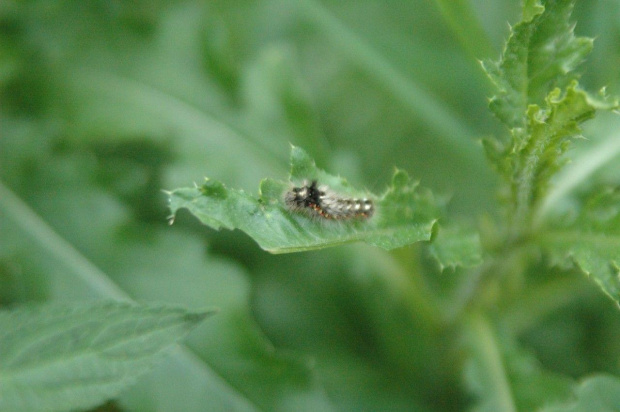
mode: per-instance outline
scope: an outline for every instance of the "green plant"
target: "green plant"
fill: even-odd
[[[617,94],[616,6],[566,0],[523,1],[520,21],[512,26],[500,60],[484,59],[481,70],[475,59],[496,54],[486,32],[500,34],[515,2],[501,1],[477,9],[466,1],[396,2],[385,8],[373,2],[264,2],[93,2],[5,2],[0,10],[0,304],[0,410],[68,410],[100,406],[101,410],[388,410],[591,411],[620,409],[618,367],[620,320],[615,303],[620,303],[618,170],[612,161],[620,150],[615,133],[617,101],[582,85],[606,83]],[[313,179],[347,197],[372,197],[376,211],[372,217],[334,222],[290,210],[284,202],[284,192]],[[592,38],[575,36],[573,21],[601,36],[585,76],[578,71],[594,48]],[[211,177],[199,185],[162,192],[160,188],[181,187],[206,173]],[[289,179],[285,173],[288,141],[292,141]],[[163,351],[190,333],[183,346]],[[483,101],[489,94],[493,117],[489,116]],[[472,138],[489,134],[479,147]],[[330,173],[337,170],[351,182]]]
[[[572,140],[581,136],[581,124],[594,117],[598,110],[616,110],[619,102],[607,98],[602,90],[596,97],[579,88],[575,70],[591,51],[592,39],[574,36],[570,20],[573,1],[551,0],[544,3],[534,2],[523,4],[523,20],[514,26],[499,61],[485,61],[482,66],[497,90],[490,102],[491,111],[509,129],[508,137],[484,139],[487,158],[503,180],[500,220],[487,220],[479,233],[466,229],[447,217],[429,248],[442,267],[473,267],[466,274],[466,286],[455,295],[464,302],[453,313],[440,315],[443,328],[453,327],[455,322],[462,322],[472,348],[471,367],[480,369],[470,383],[487,410],[530,410],[554,401],[558,390],[564,397],[570,385],[557,377],[540,379],[551,388],[530,399],[511,389],[511,364],[505,365],[493,322],[487,313],[506,300],[520,299],[525,290],[526,275],[535,265],[543,274],[561,266],[566,271],[575,268],[592,278],[616,303],[620,303],[620,272],[616,262],[620,261],[618,245],[618,198],[614,191],[603,191],[598,187],[583,194],[570,215],[549,213],[550,182],[565,162],[564,156]],[[412,200],[413,190],[397,172],[394,186],[376,202],[383,214],[376,222],[322,224],[307,218],[295,219],[295,210],[287,210],[283,200],[287,185],[267,180],[262,182],[258,201],[208,180],[204,185],[190,189],[180,189],[169,193],[172,214],[186,207],[204,223],[214,228],[241,229],[255,239],[264,249],[277,253],[305,250],[358,240],[389,249],[431,239],[432,224],[439,214],[427,194],[425,203]],[[303,151],[293,147],[291,158],[291,181],[316,180],[338,190],[347,183],[318,170]],[[618,381],[595,379],[587,383],[604,392],[618,385]],[[420,221],[427,222],[423,230],[418,226]]]

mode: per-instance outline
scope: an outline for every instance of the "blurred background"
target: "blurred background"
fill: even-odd
[[[141,302],[167,302],[192,307],[220,307],[220,311],[187,340],[196,357],[183,361],[173,357],[106,408],[110,410],[447,410],[462,410],[473,402],[463,376],[463,349],[458,340],[458,327],[443,328],[437,311],[460,274],[443,272],[415,245],[390,254],[361,244],[293,255],[269,255],[241,232],[217,232],[204,227],[188,213],[181,213],[173,226],[168,226],[165,191],[198,183],[206,176],[255,194],[263,177],[287,180],[290,144],[301,146],[315,158],[320,168],[347,178],[353,184],[381,195],[397,165],[440,196],[450,197],[447,215],[474,223],[483,215],[498,216],[496,177],[484,159],[479,138],[505,133],[486,108],[492,92],[478,60],[498,58],[510,26],[520,19],[520,5],[515,0],[473,1],[408,0],[399,2],[302,0],[156,1],[86,0],[77,2],[0,0],[0,305],[7,306],[33,301],[131,298]],[[618,371],[617,329],[603,328],[617,316],[611,304],[576,274],[572,280],[582,289],[581,306],[540,327],[550,336],[524,330],[522,337],[548,368],[572,378],[594,370]],[[585,89],[607,86],[609,94],[620,94],[620,3],[611,0],[579,1],[573,17],[578,34],[596,37],[594,53],[583,67]],[[605,115],[589,126],[588,139],[594,144],[614,138],[619,120]],[[596,179],[617,184],[620,170],[612,166]],[[601,337],[587,328],[593,312],[604,333]],[[596,356],[580,351],[585,341],[599,342]]]

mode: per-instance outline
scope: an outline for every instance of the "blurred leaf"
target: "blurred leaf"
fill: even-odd
[[[48,188],[51,192],[39,191],[33,201],[59,232],[55,232],[8,192],[0,190],[0,221],[5,237],[0,238],[0,247],[8,235],[15,243],[2,257],[20,270],[16,289],[35,282],[41,290],[37,292],[46,298],[59,299],[107,298],[126,299],[128,294],[140,300],[156,301],[196,308],[215,305],[221,309],[220,316],[194,332],[188,343],[194,353],[184,348],[173,353],[173,357],[121,395],[120,402],[136,410],[155,409],[181,404],[186,411],[203,411],[205,402],[216,408],[241,411],[260,409],[278,410],[283,394],[301,410],[331,410],[328,402],[305,358],[275,350],[255,323],[249,308],[249,286],[246,273],[236,264],[213,258],[205,259],[204,247],[198,238],[167,228],[124,227],[127,216],[114,200],[90,187],[76,186],[70,190],[52,186]],[[170,376],[176,376],[183,385],[170,385]],[[83,248],[86,255],[75,249],[73,245]],[[191,382],[183,382],[191,375]]]
[[[571,392],[575,385],[571,378],[545,368],[537,358],[514,339],[504,335],[501,340],[502,350],[510,382],[517,406],[517,410],[532,411],[561,399],[565,399]]]
[[[465,383],[469,391],[475,398],[474,406],[470,410],[477,412],[512,411],[516,410],[514,395],[511,390],[507,372],[503,363],[501,350],[495,333],[490,326],[489,321],[479,314],[474,314],[469,317],[465,331],[465,343],[469,353],[469,357],[464,369]]]
[[[576,400],[556,406],[551,406],[541,409],[541,412],[607,412],[620,410],[620,379],[614,376],[598,375],[586,379],[576,388],[575,393]]]
[[[439,263],[440,269],[462,267],[472,267],[477,266],[483,262],[479,233],[463,225],[458,225],[439,226],[438,233],[432,240],[429,246],[431,254]]]
[[[177,185],[200,178],[204,173],[227,179],[243,187],[250,187],[258,182],[228,160],[232,153],[242,158],[252,170],[260,170],[262,175],[274,175],[283,172],[286,159],[286,149],[283,145],[290,139],[290,135],[283,135],[281,126],[274,134],[273,120],[250,115],[238,97],[242,93],[252,96],[257,90],[248,90],[246,77],[251,77],[257,69],[240,71],[239,63],[249,64],[249,57],[236,50],[240,56],[224,56],[227,41],[241,50],[240,39],[218,40],[215,36],[226,37],[232,23],[222,17],[221,5],[187,1],[183,2],[163,2],[152,9],[143,3],[136,7],[152,19],[149,30],[135,30],[116,14],[118,10],[101,6],[112,15],[107,17],[94,2],[78,7],[59,4],[46,18],[33,14],[25,17],[29,24],[36,24],[60,37],[58,44],[59,51],[42,62],[52,80],[48,85],[54,98],[55,115],[62,121],[68,139],[81,144],[112,144],[147,139],[171,152],[175,161],[165,169],[164,185]],[[73,37],[78,30],[90,32],[89,47],[75,45]],[[69,31],[53,20],[55,15],[60,23],[67,14],[74,15],[71,24],[79,27]],[[215,67],[213,58],[234,60],[230,62],[218,61],[225,67]],[[109,19],[114,22],[116,30],[111,30]],[[254,7],[237,3],[241,9]],[[222,82],[234,89],[223,89]],[[71,57],[57,58],[64,53]],[[285,122],[278,118],[277,126]],[[243,88],[237,91],[239,82]]]
[[[447,22],[465,49],[469,52],[472,57],[480,59],[491,54],[492,48],[489,39],[484,32],[483,28],[473,12],[471,3],[463,0],[435,0],[435,1]]]
[[[572,380],[561,375],[543,369],[535,357],[519,346],[515,339],[506,333],[501,334],[493,331],[487,319],[474,315],[468,321],[468,325],[472,327],[466,334],[466,341],[471,355],[465,367],[465,380],[472,393],[476,395],[477,401],[471,410],[477,412],[533,410],[568,396],[573,386]]]
[[[427,124],[435,133],[436,138],[448,140],[450,146],[458,148],[462,157],[466,157],[470,160],[475,160],[477,156],[469,142],[459,137],[465,134],[470,134],[468,125],[455,113],[451,112],[448,106],[440,101],[412,78],[407,78],[395,67],[334,15],[319,2],[312,0],[304,0],[296,3],[306,18],[310,20],[327,38],[338,46],[339,51],[349,58],[375,78],[391,94],[405,106],[411,108],[419,120]]]
[[[283,200],[284,193],[290,188],[287,184],[268,179],[261,182],[261,194],[259,200],[241,191],[228,189],[221,183],[208,180],[201,187],[178,189],[169,193],[170,208],[173,215],[181,208],[186,208],[207,225],[217,229],[223,227],[231,230],[238,228],[249,234],[263,249],[276,253],[282,253],[316,249],[361,240],[388,250],[416,242],[430,239],[431,231],[434,224],[434,202],[430,193],[425,191],[415,192],[417,184],[410,181],[405,172],[398,171],[394,174],[392,185],[384,195],[377,199],[375,215],[366,221],[332,222],[320,222],[286,209]],[[365,197],[350,187],[344,179],[332,176],[317,168],[313,160],[301,149],[293,146],[291,154],[291,181],[315,180],[349,196]]]
[[[93,407],[115,396],[151,368],[162,355],[162,351],[182,338],[208,316],[211,312],[199,312],[193,313],[180,309],[151,306],[135,306],[124,303],[109,302],[74,305],[47,305],[37,308],[24,308],[0,313],[0,410],[23,411],[58,411]]]
[[[579,134],[580,123],[600,101],[575,87],[576,69],[591,47],[591,40],[573,35],[573,21],[580,32],[597,39],[596,53],[579,84],[617,87],[619,7],[602,2],[524,0],[522,22],[516,24],[500,62],[484,64],[497,89],[493,94],[471,53],[498,44],[519,10],[519,2],[423,1],[398,2],[310,0],[300,2],[232,0],[220,3],[189,0],[123,2],[77,1],[0,2],[0,304],[13,305],[28,301],[102,299],[154,301],[196,309],[217,305],[222,312],[198,328],[160,364],[117,398],[113,407],[125,410],[242,411],[421,410],[452,411],[485,406],[492,410],[530,410],[569,399],[572,377],[603,370],[614,374],[620,349],[617,314],[609,303],[571,276],[588,263],[613,290],[617,257],[610,246],[586,249],[617,236],[603,208],[580,223],[587,206],[562,215],[572,200],[565,195],[545,216],[533,209],[536,231],[523,224],[524,237],[492,224],[483,227],[484,265],[468,271],[481,260],[480,243],[473,229],[450,222],[475,221],[475,215],[505,216],[491,199],[497,184],[471,137],[494,134],[499,122],[488,114],[484,95],[495,94],[493,109],[512,131],[503,139],[485,141],[487,152],[507,182],[503,195],[522,183],[522,207],[538,206],[571,136]],[[313,177],[345,196],[373,198],[378,210],[370,220],[336,222],[310,218],[284,208],[283,193]],[[440,276],[436,262],[414,245],[391,253],[359,244],[308,253],[272,256],[263,252],[251,241],[283,228],[282,221],[310,238],[308,249],[360,239],[391,247],[431,238],[430,250],[444,267],[456,267],[452,276]],[[243,216],[257,233],[251,237],[237,231],[214,232],[182,210],[172,228],[166,226],[165,198],[160,189],[184,186],[207,175],[214,180],[188,192],[190,199],[231,208],[202,216],[213,226],[234,227]],[[390,180],[395,163],[412,172],[435,192],[453,194],[448,215],[437,213],[434,198],[398,171],[385,195],[380,182]],[[316,169],[307,155],[300,156],[289,183],[284,176],[288,141],[305,148],[326,169],[347,177],[352,184]],[[618,169],[610,166],[604,179],[595,175],[583,181],[617,185]],[[467,320],[472,311],[480,311],[483,325]],[[541,243],[562,268],[551,268]],[[599,118],[614,137],[617,124]],[[569,253],[583,244],[581,263]],[[506,328],[520,333],[510,341],[501,332]],[[475,343],[463,352],[463,332]],[[588,128],[587,135],[597,139],[600,129]],[[250,196],[264,177],[259,196]]]
[[[547,229],[541,239],[543,243],[556,262],[561,265],[567,265],[572,261],[587,275],[596,282],[599,287],[616,302],[620,303],[620,192],[612,190],[607,190],[593,195],[581,205],[576,218],[564,218],[557,229]]]

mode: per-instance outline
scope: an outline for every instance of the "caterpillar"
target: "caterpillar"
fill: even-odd
[[[333,220],[367,219],[371,217],[374,213],[375,209],[373,201],[368,198],[348,198],[340,196],[332,191],[326,185],[318,186],[317,180],[313,180],[309,185],[307,181],[300,187],[295,187],[285,193],[285,203],[291,210],[307,214],[308,216]]]

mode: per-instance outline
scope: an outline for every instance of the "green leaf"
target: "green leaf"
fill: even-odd
[[[511,214],[513,229],[517,232],[528,231],[542,199],[547,192],[550,179],[559,169],[562,164],[561,156],[567,150],[570,138],[578,136],[581,132],[580,124],[594,116],[596,110],[611,110],[619,106],[617,102],[606,99],[603,95],[595,98],[578,89],[577,76],[574,70],[592,49],[592,39],[574,37],[574,25],[569,21],[575,1],[547,0],[542,7],[539,1],[528,1],[523,4],[523,20],[513,27],[500,61],[483,63],[483,67],[497,90],[497,94],[490,100],[490,110],[510,129],[511,135],[507,142],[497,139],[485,140],[484,146],[488,159],[509,184],[507,202],[512,207]]]
[[[175,228],[162,227],[155,230],[137,228],[107,260],[115,256],[118,262],[105,265],[111,276],[122,288],[141,300],[162,302],[196,308],[214,305],[221,311],[206,325],[193,332],[185,343],[204,363],[214,376],[224,383],[249,405],[258,410],[278,410],[284,392],[288,402],[295,404],[298,411],[331,410],[330,401],[317,381],[314,369],[304,356],[276,348],[265,335],[252,310],[251,301],[251,286],[248,273],[236,262],[220,258],[213,253],[206,254],[200,238],[184,234]],[[164,410],[174,409],[174,401],[183,395],[172,388],[159,398],[157,408]],[[149,405],[137,403],[134,388],[123,396],[123,405],[131,405],[137,409],[151,409]],[[170,371],[158,368],[148,379],[165,386]],[[145,384],[142,393],[162,392],[158,385],[150,388]],[[182,404],[197,402],[210,396],[201,396],[194,399],[183,399]],[[235,410],[231,403],[220,408]],[[223,392],[220,388],[211,385],[211,390]],[[183,371],[175,369],[182,379]],[[205,407],[197,407],[198,412]]]
[[[594,123],[590,133],[594,138],[585,145],[580,145],[572,151],[570,161],[566,166],[553,180],[553,185],[536,217],[538,221],[544,221],[548,216],[556,214],[558,210],[563,209],[566,199],[578,191],[596,186],[601,182],[615,182],[620,171],[618,159],[620,154],[620,140],[617,132],[620,125],[620,117],[613,113],[608,113]]]
[[[149,369],[162,356],[162,351],[181,339],[200,323],[210,312],[189,312],[185,310],[158,306],[138,306],[117,302],[103,302],[68,306],[58,304],[0,312],[0,410],[21,411],[60,411],[93,407],[115,396]]]
[[[604,412],[620,410],[620,381],[617,377],[605,375],[597,375],[584,380],[577,388],[575,392],[576,400],[559,405],[552,406],[542,409],[542,412]]]
[[[128,294],[141,301],[156,302],[197,309],[214,306],[221,309],[221,313],[207,324],[194,331],[189,339],[151,372],[119,397],[118,402],[127,410],[174,410],[181,404],[184,411],[202,411],[206,402],[216,410],[277,410],[284,393],[288,402],[296,404],[298,410],[330,410],[329,401],[306,358],[277,349],[266,337],[251,310],[249,276],[240,264],[205,253],[203,240],[174,228],[145,225],[128,225],[116,202],[109,196],[80,185],[64,190],[55,186],[46,188],[51,192],[38,193],[48,202],[32,200],[44,217],[59,232],[55,233],[39,217],[35,217],[25,204],[11,201],[14,196],[0,187],[0,226],[3,230],[0,239],[0,277],[4,268],[2,258],[8,258],[8,263],[20,269],[19,279],[13,289],[20,290],[39,280],[45,285],[36,290],[39,295],[49,299],[63,300],[104,299],[128,299]],[[183,382],[183,386],[169,385],[171,381]],[[6,277],[7,286],[11,286],[12,277]],[[88,251],[82,255],[74,246]]]
[[[513,213],[520,224],[528,223],[527,219],[533,218],[548,191],[550,179],[559,170],[563,163],[561,156],[567,149],[571,138],[579,136],[581,132],[580,124],[594,116],[597,110],[611,110],[617,107],[617,101],[611,101],[602,96],[594,97],[579,89],[574,81],[563,95],[559,89],[554,89],[547,97],[544,107],[530,105],[527,112],[527,129],[516,128],[512,130],[512,144],[508,147],[504,147],[498,141],[488,140],[483,143],[489,158],[510,184],[509,195],[510,203],[514,208]]]
[[[555,89],[547,96],[544,108],[534,105],[529,105],[527,113],[527,131],[520,129],[512,129],[513,143],[509,157],[514,172],[510,178],[512,198],[515,207],[517,219],[525,218],[527,213],[531,211],[540,204],[547,192],[550,179],[560,168],[562,164],[561,156],[568,148],[569,139],[579,136],[581,132],[580,124],[594,116],[597,110],[611,110],[617,107],[617,102],[608,100],[603,96],[595,98],[578,88],[575,80],[563,94],[559,89]]]
[[[572,261],[587,275],[598,284],[600,288],[616,302],[620,304],[620,192],[609,190],[595,195],[582,206],[576,218],[572,219],[564,217],[562,226],[555,229],[549,229],[541,238],[541,242],[551,255],[557,264],[566,265]]]
[[[294,252],[322,248],[357,241],[363,241],[389,250],[416,242],[430,239],[436,213],[433,197],[429,191],[417,189],[417,182],[412,182],[404,171],[395,171],[391,187],[380,197],[370,196],[351,187],[344,179],[330,175],[317,168],[313,160],[301,148],[293,147],[291,154],[291,181],[298,183],[315,180],[346,196],[357,197],[369,196],[375,200],[376,213],[367,220],[342,221],[319,221],[288,209],[283,200],[285,192],[291,188],[290,184],[269,179],[263,180],[260,187],[260,195],[258,199],[241,191],[226,188],[222,183],[208,179],[201,187],[177,189],[169,193],[169,205],[173,216],[180,208],[186,208],[205,224],[215,229],[241,229],[249,235],[264,249],[274,253]]]
[[[526,126],[525,112],[530,104],[541,104],[549,92],[556,87],[564,88],[570,79],[566,75],[577,67],[592,49],[592,39],[574,36],[574,26],[569,20],[575,1],[557,0],[546,0],[544,7],[537,0],[525,2],[523,9],[523,19],[512,28],[511,33],[499,62],[487,61],[483,62],[483,67],[497,90],[497,94],[490,100],[490,108],[497,117],[510,128]]]
[[[429,247],[431,254],[436,258],[440,265],[440,269],[462,267],[474,267],[482,263],[482,251],[479,233],[463,225],[439,226],[438,233],[433,239]]]

